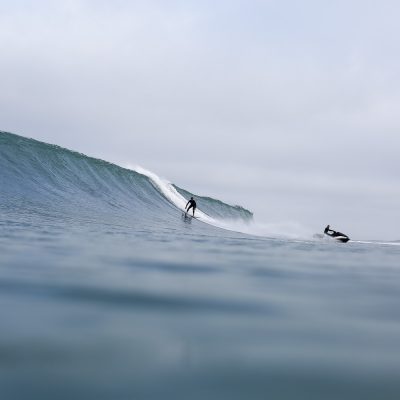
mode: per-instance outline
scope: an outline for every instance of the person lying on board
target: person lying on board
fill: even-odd
[[[188,202],[185,207],[186,212],[190,212],[189,211],[192,207],[193,211],[193,216],[194,216],[196,208],[197,207],[196,202],[193,198],[192,196],[191,198]]]

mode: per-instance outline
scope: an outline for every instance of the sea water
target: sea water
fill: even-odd
[[[186,218],[179,209],[182,197],[191,194],[170,184],[166,190],[154,177],[128,170],[63,149],[2,132],[0,140],[0,400],[19,399],[219,399],[400,399],[400,247],[395,243],[340,243],[309,238],[295,239],[253,236],[225,229],[234,218],[251,226],[252,214],[241,207],[233,207],[213,199],[197,197],[200,220]]]

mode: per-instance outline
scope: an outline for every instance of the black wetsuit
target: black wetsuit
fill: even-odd
[[[188,213],[190,209],[193,208],[193,217],[197,206],[195,200],[191,199],[191,201],[190,199],[186,205],[185,210],[187,207],[187,211]],[[188,206],[189,204],[189,208]]]

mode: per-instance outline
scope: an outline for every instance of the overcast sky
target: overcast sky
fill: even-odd
[[[398,1],[244,0],[184,1],[170,0],[122,1],[82,0],[42,1],[0,0],[0,129],[56,144],[126,166],[138,164],[193,192],[240,204],[254,211],[256,219],[266,222],[296,222],[316,233],[327,224],[356,238],[400,239],[397,226],[400,221],[400,78],[400,5]]]

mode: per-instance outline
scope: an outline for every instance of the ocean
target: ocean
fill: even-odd
[[[196,195],[199,220],[184,216],[182,209],[191,193],[144,170],[131,170],[52,145],[0,131],[0,400],[41,399],[151,400],[156,399],[230,399],[322,399],[400,399],[400,245],[396,243],[350,241],[346,244],[312,237],[258,236],[250,233],[256,217],[243,207],[228,205],[219,200]]]

